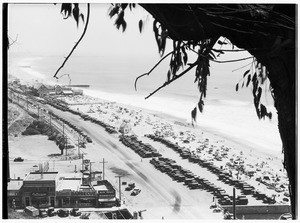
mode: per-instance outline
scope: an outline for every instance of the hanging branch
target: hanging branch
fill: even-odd
[[[148,95],[145,99],[147,99],[157,92],[158,91],[171,83],[181,77],[193,68],[198,64],[198,60],[196,61],[192,64],[189,65],[191,66],[178,75],[174,76],[174,78],[169,81],[166,82],[154,91]]]
[[[11,37],[8,38],[12,40],[12,42],[8,44],[10,45],[8,47],[12,46],[16,41],[17,43],[18,37],[18,33],[16,37],[14,41]]]
[[[161,58],[159,62],[154,65],[156,66],[152,67],[152,69],[150,71],[139,76],[135,79],[135,83],[134,84],[135,90],[137,90],[136,86],[138,79],[142,77],[147,75],[148,77],[152,71],[167,57],[173,53],[175,51],[171,51],[162,58]]]
[[[65,64],[68,60],[71,55],[83,38],[86,32],[88,25],[89,21],[90,9],[90,5],[88,2],[87,7],[87,17],[86,22],[83,33],[82,34],[78,41],[74,46],[67,57],[65,59],[61,66],[60,66],[56,72],[53,77],[57,78],[58,79],[57,75],[59,71],[63,68]]]
[[[167,54],[162,58],[152,67],[150,71],[139,76],[135,79],[135,83],[134,84],[135,90],[137,90],[136,86],[138,79],[139,79],[144,76],[149,76],[152,71],[167,57],[174,53],[177,50],[174,50],[172,51]],[[181,46],[179,47],[182,48],[190,43],[186,43]]]

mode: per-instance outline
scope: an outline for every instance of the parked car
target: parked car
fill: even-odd
[[[87,137],[86,138],[86,139],[88,143],[92,143],[93,141],[92,140],[89,136]]]
[[[72,216],[76,216],[74,217],[79,216],[81,215],[81,213],[78,208],[74,208],[70,211],[70,215]]]
[[[127,187],[124,189],[127,191],[129,191],[135,188],[135,183],[129,183]]]
[[[18,157],[14,159],[14,162],[23,162],[25,160],[20,157]]]
[[[213,209],[213,213],[220,213],[222,211],[221,208],[217,207],[218,208]]]
[[[45,218],[46,216],[47,218],[47,213],[45,209],[39,209],[39,217]]]
[[[50,217],[57,215],[57,213],[54,209],[54,207],[49,207],[47,211],[47,215]]]
[[[214,209],[217,208],[217,204],[212,204],[210,207],[210,209]]]
[[[279,218],[279,220],[292,220],[292,216],[291,213],[286,213],[282,214]]]
[[[131,194],[133,196],[139,195],[138,194],[142,191],[140,189],[137,188],[133,189],[133,190]]]
[[[57,213],[58,216],[61,217],[68,217],[69,215],[69,210],[65,209],[59,209]]]

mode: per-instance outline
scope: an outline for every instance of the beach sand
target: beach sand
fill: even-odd
[[[275,193],[280,195],[275,200],[283,204],[283,192],[277,193],[254,179],[258,177],[270,176],[270,183],[274,182],[273,176],[279,179],[275,185],[287,185],[288,180],[281,161],[281,157],[276,156],[276,152],[263,151],[255,145],[236,137],[229,137],[211,129],[207,131],[199,126],[194,127],[185,120],[159,112],[136,107],[122,103],[118,103],[83,95],[84,96],[62,97],[58,98],[69,104],[69,108],[83,113],[100,120],[114,127],[118,131],[122,123],[127,123],[129,134],[134,134],[143,141],[154,145],[157,150],[164,156],[176,156],[161,144],[155,143],[144,135],[153,134],[159,135],[185,148],[204,159],[211,161],[217,166],[231,170],[236,177],[237,172],[228,167],[227,163],[242,162],[244,167],[255,171],[256,175],[251,178],[243,174],[238,174],[238,176],[259,190],[271,196]],[[80,168],[81,160],[75,158],[76,148],[67,152],[74,158],[70,160],[65,156],[49,158],[49,155],[60,152],[54,142],[50,141],[44,136],[22,136],[9,142],[10,158],[11,162],[15,157],[22,156],[25,160],[23,164],[13,163],[10,169],[11,177],[24,177],[33,166],[44,160],[50,160],[49,169],[54,171],[58,170],[65,173],[72,173]],[[175,194],[187,189],[182,185],[176,184],[174,195],[170,195],[167,200],[162,199],[160,193],[165,193],[161,190],[153,197],[160,205],[153,205],[151,197],[148,197],[146,191],[154,191],[146,186],[142,188],[145,192],[133,199],[125,192],[121,192],[126,202],[125,206],[132,210],[148,208],[144,215],[146,219],[160,219],[163,214],[167,219],[194,218],[191,207],[198,209],[202,213],[212,212],[209,208],[212,200],[212,195],[204,191],[198,192],[189,190],[182,202],[183,207],[181,213],[175,213],[170,210],[169,203],[174,201]],[[127,166],[128,162],[115,164],[115,160],[119,159],[119,151],[113,156],[105,148],[112,142],[117,143],[118,139],[115,135],[108,135],[104,131],[98,132],[98,144],[88,144],[84,150],[85,158],[96,162],[93,168],[101,170],[102,166],[99,162],[105,156],[107,163],[107,178],[118,188],[118,183],[114,176],[118,173],[117,169],[128,170],[129,174],[122,179],[129,182],[133,180],[139,183],[139,178],[134,177],[136,173],[130,171]],[[156,181],[151,183],[154,188],[162,188],[158,181],[166,182],[166,175],[158,172],[152,176],[153,168],[149,162],[138,162],[137,154],[122,145],[118,149],[126,151],[131,166],[140,167],[145,171],[145,175]],[[84,131],[96,132],[88,122],[82,121],[85,125],[81,124]],[[215,213],[205,214],[210,218],[219,219],[223,217]],[[193,170],[193,165],[180,161],[180,164],[187,166]],[[215,185],[218,181],[213,177],[207,176]],[[214,160],[216,153],[222,156],[221,160]],[[232,195],[231,187],[227,194]],[[255,199],[248,201],[255,204]],[[169,184],[172,184],[172,180],[168,178]],[[18,169],[22,164],[22,171]],[[103,148],[98,148],[100,143]]]
[[[198,155],[212,162],[219,167],[227,167],[226,163],[240,162],[241,159],[246,170],[252,170],[256,172],[255,176],[250,179],[245,175],[239,174],[240,178],[245,180],[263,192],[271,196],[275,191],[268,190],[265,185],[260,185],[262,184],[254,180],[258,177],[264,177],[265,175],[277,177],[281,180],[275,183],[278,185],[282,184],[286,186],[288,181],[287,176],[282,163],[283,159],[283,155],[280,151],[273,149],[266,149],[258,145],[267,144],[269,140],[264,141],[259,139],[252,143],[248,140],[240,137],[234,136],[229,137],[228,134],[223,134],[217,129],[203,129],[199,126],[193,127],[188,121],[164,113],[148,110],[124,104],[106,101],[102,99],[85,96],[79,96],[77,97],[67,97],[61,98],[69,104],[71,109],[78,110],[113,126],[118,130],[123,122],[129,123],[131,129],[131,133],[136,135],[143,140],[147,140],[144,134],[158,134],[178,145],[186,148]],[[221,157],[224,152],[227,157],[219,161],[214,159],[213,153],[219,153]],[[205,143],[206,149],[199,150]],[[212,154],[208,154],[210,149],[214,150]],[[280,196],[279,200],[284,196]],[[265,145],[267,148],[269,145]],[[271,184],[276,181],[272,181]]]

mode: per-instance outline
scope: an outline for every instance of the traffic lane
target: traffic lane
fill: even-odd
[[[196,196],[194,195],[198,194],[195,190],[191,191],[187,188],[173,181],[165,174],[161,173],[155,169],[154,169],[152,165],[148,163],[148,170],[146,171],[145,167],[142,167],[138,164],[133,165],[128,162],[126,163],[128,160],[139,161],[141,158],[130,149],[121,144],[116,138],[112,136],[103,129],[103,127],[89,121],[85,121],[80,117],[76,115],[72,114],[68,112],[64,112],[54,108],[51,108],[52,111],[64,118],[68,121],[78,126],[87,132],[95,142],[110,152],[110,156],[116,158],[114,162],[120,165],[120,161],[124,164],[139,177],[138,181],[140,182],[143,187],[148,189],[155,197],[165,201],[168,207],[173,208],[177,198],[176,193],[181,194],[186,207],[182,207],[181,213],[185,215],[184,212],[190,212],[189,206],[199,203],[199,199],[201,203],[202,197]],[[195,216],[199,218],[204,218],[207,214],[197,212],[199,213],[189,213],[188,216]],[[142,171],[134,172],[141,169],[143,172],[142,178],[138,173]],[[148,181],[145,181],[146,178],[143,176],[146,176]],[[180,190],[176,189],[179,185]],[[204,195],[204,200],[207,200],[205,196]],[[131,166],[135,166],[134,170]],[[117,149],[121,147],[124,148]]]

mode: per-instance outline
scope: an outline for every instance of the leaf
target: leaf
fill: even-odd
[[[76,22],[76,23],[78,27],[79,19],[79,11],[78,4],[73,4],[75,5],[73,9],[73,16]]]
[[[139,20],[139,28],[140,34],[142,32],[143,28],[143,21],[141,20]]]
[[[116,5],[110,10],[109,15],[111,19],[115,14],[117,14],[119,10],[119,7]]]
[[[266,118],[264,117],[268,115],[266,107],[262,104],[260,104],[260,118]]]
[[[257,100],[260,101],[261,96],[262,92],[262,88],[260,86],[258,89]]]
[[[162,38],[161,40],[160,51],[159,49],[161,56],[163,56],[165,50],[166,42],[166,38]]]
[[[237,83],[235,89],[237,92],[239,88],[239,83]]]
[[[188,64],[187,63],[188,58],[187,54],[185,50],[185,48],[182,48],[183,57],[184,65]]]
[[[196,121],[197,112],[197,108],[196,107],[192,110],[191,114],[193,122],[194,121]]]
[[[247,88],[251,80],[251,76],[249,74],[248,77],[246,84],[246,86]]]
[[[125,10],[128,5],[127,3],[122,3],[121,6],[122,10]]]
[[[212,51],[211,52],[210,50],[209,55],[211,58],[212,59],[216,60],[216,57]]]
[[[256,72],[255,72],[252,78],[252,82],[256,81],[257,80],[257,76]]]
[[[127,24],[125,20],[123,18],[122,24],[121,22],[122,28],[122,32],[124,32],[126,30]]]
[[[249,70],[248,70],[243,74],[243,78],[251,71]]]
[[[81,12],[80,16],[84,24],[84,16]]]
[[[198,107],[200,112],[202,113],[203,111],[204,104],[203,100],[200,99],[198,103]]]
[[[168,70],[167,77],[167,81],[169,82],[171,78],[171,74],[170,70]]]
[[[71,14],[72,8],[72,4],[70,3],[63,3],[61,7],[61,12],[64,16],[64,19],[67,19]]]

